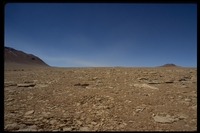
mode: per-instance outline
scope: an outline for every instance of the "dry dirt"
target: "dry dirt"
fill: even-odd
[[[5,68],[4,73],[4,131],[197,131],[197,68],[168,67],[146,68],[125,68],[121,67],[99,68],[57,68],[25,68],[9,69]]]

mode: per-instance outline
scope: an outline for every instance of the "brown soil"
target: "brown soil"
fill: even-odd
[[[5,67],[4,74],[4,130],[7,131],[197,131],[197,68],[167,67],[145,68],[126,68],[122,67],[114,68],[70,68],[36,67],[27,67],[9,68]]]

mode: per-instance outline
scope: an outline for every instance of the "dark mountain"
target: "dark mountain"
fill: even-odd
[[[4,47],[4,63],[7,64],[13,64],[11,65],[16,64],[24,65],[39,66],[50,66],[47,64],[42,60],[38,57],[32,54],[28,54],[22,51],[20,51],[10,47]]]
[[[169,64],[165,64],[162,66],[159,67],[178,67],[176,65],[171,63],[172,64],[167,63]]]

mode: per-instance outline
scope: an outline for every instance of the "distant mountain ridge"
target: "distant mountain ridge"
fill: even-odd
[[[172,63],[167,63],[169,64],[165,64],[159,67],[178,67],[178,66]]]
[[[40,66],[50,66],[47,64],[42,60],[38,57],[32,54],[28,54],[22,51],[14,49],[14,48],[4,46],[4,63],[9,64],[9,63],[16,64],[14,63],[24,65]]]

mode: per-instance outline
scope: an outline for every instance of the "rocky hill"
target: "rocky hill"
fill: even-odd
[[[170,63],[166,64],[165,64],[159,67],[179,67],[177,65]]]
[[[32,54],[28,54],[22,51],[20,51],[10,47],[4,47],[4,62],[6,66],[13,65],[11,66],[16,65],[16,66],[23,65],[39,66],[50,66],[47,64],[42,60],[38,57]]]

